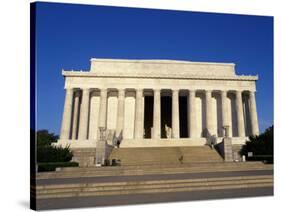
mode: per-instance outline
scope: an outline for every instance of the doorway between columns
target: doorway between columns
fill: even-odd
[[[184,95],[186,96],[179,96],[179,116],[180,134],[180,138],[187,138],[189,137],[188,128],[188,96]]]
[[[167,129],[170,128],[172,128],[172,100],[171,96],[161,96],[161,138],[168,138],[169,135],[167,134],[169,133]]]
[[[165,126],[166,124],[166,127],[171,128],[172,124],[172,97],[170,96],[163,96],[165,95],[161,96],[161,106],[160,110],[161,114],[161,138],[167,138],[166,130]],[[151,139],[152,135],[151,130],[153,126],[153,116],[154,96],[144,96],[144,138],[147,139]]]
[[[151,130],[153,126],[153,103],[154,99],[153,96],[144,96],[144,137],[145,139],[149,139],[153,137],[152,136]]]
[[[167,138],[166,134],[165,125],[171,128],[172,126],[172,97],[170,96],[161,96],[161,138]],[[144,139],[151,139],[152,135],[151,130],[153,126],[153,105],[154,99],[153,95],[145,95],[144,98]],[[186,95],[182,95],[184,96],[179,96],[179,112],[179,116],[180,134],[180,138],[187,138],[189,137],[188,128],[188,96]]]

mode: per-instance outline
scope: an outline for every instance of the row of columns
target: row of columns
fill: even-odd
[[[74,89],[66,89],[65,101],[61,131],[61,139],[69,139],[71,130],[71,120],[73,123],[72,138],[77,134],[78,126],[78,112],[79,96],[74,94]],[[89,124],[88,116],[89,112],[90,89],[89,88],[83,89],[80,118],[79,123],[79,129],[78,140],[86,140]],[[135,122],[134,131],[135,139],[143,139],[143,109],[142,105],[143,89],[136,89],[135,114]],[[154,89],[153,128],[152,138],[157,139],[161,138],[161,89]],[[196,90],[189,90],[188,113],[188,127],[189,137],[193,138],[196,137],[196,109],[195,98]],[[172,137],[176,139],[180,138],[179,117],[179,90],[172,90]],[[245,130],[243,114],[242,95],[242,91],[235,91],[236,99],[236,106],[238,137],[245,137]],[[125,90],[121,88],[118,92],[118,104],[116,130],[117,135],[123,130],[124,126]],[[212,91],[210,90],[205,91],[206,105],[206,127],[210,135],[215,134],[211,100],[212,96]],[[107,89],[101,89],[100,96],[99,127],[106,127],[107,113]],[[255,93],[250,91],[250,115],[252,134],[255,135],[259,134],[256,106]],[[221,91],[222,113],[222,126],[226,126],[229,122],[229,113],[227,105],[227,91]],[[74,106],[73,117],[71,117],[72,111],[72,105],[74,101]]]

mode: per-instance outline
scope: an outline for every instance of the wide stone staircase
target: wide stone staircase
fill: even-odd
[[[214,172],[219,173],[226,172],[249,171],[264,171],[273,170],[273,165],[266,165],[260,162],[245,162],[233,163],[217,162],[211,163],[197,163],[175,164],[168,164],[148,165],[115,166],[97,167],[69,167],[63,168],[59,171],[53,172],[42,172],[36,174],[36,179],[43,181],[49,181],[53,179],[61,179],[84,178],[96,177],[111,176],[133,176],[156,175],[174,174],[193,173],[201,173]]]
[[[212,149],[208,146],[196,146],[192,147],[154,147],[146,148],[148,147],[142,148],[114,148],[110,156],[110,160],[115,159],[119,159],[122,166],[135,165],[133,166],[140,165],[147,165],[168,164],[191,163],[214,162],[222,162],[223,159],[221,157],[215,149]]]
[[[167,147],[135,148],[114,148],[109,159],[117,159],[121,160],[121,166],[114,166],[94,167],[96,166],[67,167],[55,172],[36,173],[36,185],[31,185],[31,196],[37,199],[38,209],[49,209],[69,207],[80,207],[112,205],[166,201],[171,201],[199,199],[210,199],[212,194],[214,198],[237,197],[243,196],[269,195],[273,195],[273,165],[264,164],[260,162],[224,162],[220,155],[216,151],[207,146],[199,147]],[[77,150],[75,156],[83,162],[83,150]],[[94,150],[90,150],[87,154],[93,157]],[[181,192],[185,192],[183,196]]]
[[[187,179],[152,180],[147,180],[112,182],[86,183],[52,184],[54,185],[37,185],[36,190],[37,199],[59,198],[74,197],[100,196],[115,195],[126,195],[159,193],[193,191],[201,191],[231,189],[244,189],[263,187],[273,187],[273,176],[269,175],[260,175],[258,176],[248,176],[214,177],[207,178]]]

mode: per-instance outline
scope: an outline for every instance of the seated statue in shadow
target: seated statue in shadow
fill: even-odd
[[[165,126],[165,130],[166,136],[167,138],[171,138],[172,136],[172,128],[168,127],[166,123]]]

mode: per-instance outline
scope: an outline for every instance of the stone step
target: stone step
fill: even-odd
[[[197,166],[193,164],[189,166],[145,166],[137,167],[139,166],[113,167],[101,167],[75,168],[71,167],[62,169],[62,171],[52,172],[38,173],[36,176],[37,179],[46,179],[63,178],[84,177],[107,176],[137,175],[170,174],[184,173],[207,172],[222,172],[259,170],[273,170],[273,165],[265,165],[261,163],[250,162],[248,163],[210,163],[198,164]]]
[[[121,161],[121,165],[139,165],[160,164],[173,164],[180,163],[179,158],[183,158],[182,162],[198,162],[221,161],[223,160],[219,154],[213,149],[207,146],[198,146],[200,147],[194,146],[196,147],[164,147],[130,148],[123,148],[113,149],[109,159],[118,159]]]
[[[166,180],[137,181],[129,182],[117,182],[95,183],[66,184],[52,185],[48,185],[36,186],[36,194],[36,198],[40,199],[53,198],[72,197],[83,196],[94,196],[115,195],[130,194],[151,193],[174,192],[188,191],[205,190],[212,190],[236,188],[268,187],[273,185],[273,175],[262,175],[260,176],[249,176],[227,177],[194,179]],[[35,191],[35,187],[32,187],[33,192]]]
[[[226,167],[235,168],[264,168],[266,167],[273,168],[273,165],[268,164],[264,164],[261,162],[246,162],[240,163],[242,162],[236,163],[215,162],[210,163],[206,162],[202,163],[193,163],[177,164],[173,165],[169,164],[156,165],[138,166],[117,166],[91,167],[70,167],[62,168],[63,172],[70,171],[70,172],[77,171],[81,171],[85,170],[86,171],[91,170],[95,171],[114,170],[131,170],[141,169],[145,170],[150,169],[154,169],[152,170],[171,168],[175,169],[179,168],[182,169],[199,168],[209,168],[210,166],[215,169],[216,168],[228,168]]]

